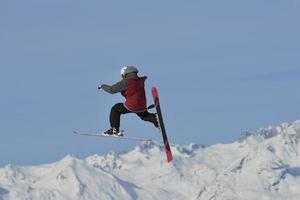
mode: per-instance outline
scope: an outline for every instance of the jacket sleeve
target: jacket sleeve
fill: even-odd
[[[125,81],[124,79],[120,81],[115,84],[110,86],[111,85],[102,84],[101,87],[103,90],[111,94],[113,94],[124,91],[126,88],[126,79]]]

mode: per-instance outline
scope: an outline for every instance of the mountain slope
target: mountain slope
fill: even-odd
[[[299,157],[300,149],[300,120],[290,124],[283,124],[277,127],[271,127],[259,130],[252,134],[248,134],[240,140],[230,144],[218,144],[208,147],[192,144],[185,146],[173,145],[174,160],[171,164],[166,162],[163,146],[155,142],[146,142],[142,143],[129,152],[123,153],[111,153],[103,156],[95,155],[82,160],[69,155],[56,163],[37,166],[24,167],[8,165],[0,169],[0,200],[13,199],[98,199],[161,199],[230,200],[242,200],[265,199],[280,200],[284,199],[295,200],[300,198],[300,161]]]

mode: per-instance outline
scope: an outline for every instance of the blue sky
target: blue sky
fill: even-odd
[[[177,0],[157,1],[112,1],[96,0],[84,1],[62,0],[43,1],[37,0],[0,0],[0,120],[1,124],[0,141],[0,165],[10,164],[37,164],[56,161],[68,154],[84,157],[98,153],[102,154],[111,151],[125,151],[133,147],[136,143],[108,139],[79,137],[72,134],[72,130],[93,131],[98,130],[102,131],[109,128],[108,116],[111,106],[124,100],[120,95],[111,95],[97,90],[97,85],[103,83],[112,84],[120,79],[119,72],[122,66],[127,64],[139,66],[140,75],[147,75],[148,103],[152,102],[150,91],[151,86],[156,85],[159,91],[166,125],[171,143],[182,144],[196,143],[206,145],[231,142],[239,138],[242,130],[254,131],[259,128],[300,119],[299,103],[300,99],[299,87],[300,81],[300,51],[299,2],[290,0],[276,0],[182,1]],[[160,134],[151,125],[139,120],[135,115],[128,114],[122,118],[122,126],[126,131],[127,135],[161,140]]]

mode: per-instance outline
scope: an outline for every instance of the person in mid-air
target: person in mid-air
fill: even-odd
[[[139,72],[137,68],[133,66],[126,66],[121,69],[122,80],[110,86],[111,85],[102,84],[98,86],[99,91],[101,89],[111,94],[120,93],[126,98],[125,103],[118,103],[113,106],[110,113],[110,124],[111,128],[104,132],[104,134],[109,135],[114,135],[121,136],[123,135],[120,129],[120,117],[122,114],[133,113],[137,114],[142,120],[150,122],[156,127],[160,126],[159,125],[157,119],[156,114],[148,112],[147,107],[147,103],[145,89],[145,81],[147,78],[146,76],[142,77],[137,76]]]

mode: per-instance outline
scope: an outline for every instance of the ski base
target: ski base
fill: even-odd
[[[141,141],[152,141],[151,139],[147,139],[134,137],[123,136],[111,135],[104,134],[104,132],[100,132],[88,133],[73,131],[74,134],[86,136],[103,137],[118,139],[124,140]]]
[[[167,135],[164,123],[161,110],[160,105],[158,94],[156,87],[152,87],[152,94],[154,102],[155,107],[157,112],[157,116],[159,124],[159,127],[162,133],[164,146],[165,148],[167,160],[169,162],[171,162],[173,159],[172,151],[171,150]]]

